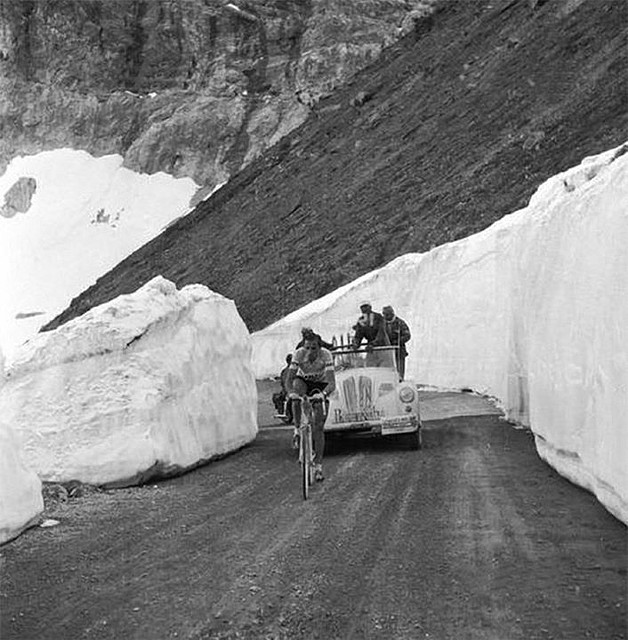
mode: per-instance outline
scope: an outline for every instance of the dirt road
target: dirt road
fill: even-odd
[[[304,503],[299,492],[297,463],[289,446],[290,432],[270,421],[268,407],[262,402],[259,438],[240,452],[178,478],[139,488],[93,493],[58,504],[50,514],[61,522],[57,527],[33,529],[1,549],[1,640],[147,639],[271,638],[276,639],[531,639],[626,638],[626,528],[600,507],[592,495],[566,482],[536,457],[530,433],[509,427],[495,415],[459,417],[428,422],[424,432],[425,450],[414,452],[402,445],[361,439],[334,445],[325,460],[326,479]]]

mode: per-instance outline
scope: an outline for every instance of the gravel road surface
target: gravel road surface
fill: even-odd
[[[241,451],[182,476],[146,486],[103,492],[88,489],[81,497],[48,504],[46,516],[60,521],[54,528],[34,528],[0,549],[0,636],[1,640],[147,639],[399,639],[626,639],[626,528],[603,509],[590,494],[565,481],[537,457],[529,431],[513,429],[484,400],[462,394],[423,394],[425,408],[424,450],[412,451],[404,443],[362,439],[343,440],[330,446],[325,463],[326,481],[315,486],[307,503],[300,497],[298,465],[290,448],[290,430],[271,419],[268,382],[260,384],[260,433],[255,442]]]

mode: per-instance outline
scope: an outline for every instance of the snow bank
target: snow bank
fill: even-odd
[[[122,167],[123,157],[115,155],[96,158],[83,151],[61,149],[13,159],[0,179],[0,344],[10,361],[15,348],[68,306],[71,300],[127,256],[154,237],[172,220],[188,212],[190,200],[198,187],[190,178],[176,179],[165,173],[139,174]]]
[[[300,326],[311,326],[327,339],[347,331],[356,320],[360,300],[369,298],[375,308],[391,303],[413,331],[407,364],[408,376],[427,384],[448,388],[468,387],[499,398],[508,417],[532,426],[539,454],[565,476],[594,492],[607,509],[628,523],[628,428],[628,235],[628,155],[622,147],[585,160],[581,165],[551,178],[539,188],[526,208],[509,215],[480,233],[422,254],[408,254],[316,301],[253,335],[255,373],[259,377],[276,375],[299,336]]]
[[[43,510],[43,499],[41,489],[41,482],[35,473],[24,466],[20,453],[20,444],[13,430],[5,424],[0,424],[0,545],[17,536],[35,520]],[[0,350],[0,390],[4,383],[4,358]]]
[[[200,285],[190,285],[178,292],[174,284],[158,276],[134,293],[95,308],[54,331],[37,335],[17,351],[4,389],[0,393],[0,414],[17,429],[23,440],[26,459],[44,480],[64,482],[73,479],[92,484],[129,484],[157,476],[169,475],[240,447],[254,439],[256,432],[257,393],[251,366],[251,346],[249,334],[233,302]]]

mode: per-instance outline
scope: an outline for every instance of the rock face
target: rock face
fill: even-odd
[[[267,0],[263,2],[210,0],[68,0],[60,4],[25,0],[0,3],[0,90],[5,98],[0,105],[0,171],[15,155],[69,146],[99,154],[120,153],[128,167],[141,172],[167,171],[177,177],[188,176],[211,189],[303,121],[318,99],[376,58],[382,48],[401,34],[403,19],[430,11],[436,0]]]
[[[171,475],[238,448],[254,439],[257,432],[257,393],[251,365],[251,340],[233,302],[200,285],[191,285],[178,291],[173,283],[157,277],[136,292],[96,308],[54,332],[39,335],[22,347],[9,371],[6,385],[0,392],[0,413],[24,441],[24,458],[43,480],[62,482],[74,480],[91,484],[128,485],[157,476]]]
[[[0,214],[4,217],[10,218],[19,213],[24,213],[28,211],[31,205],[32,196],[35,192],[37,187],[37,183],[35,179],[31,177],[27,177],[23,176],[18,179],[6,193],[4,199],[4,203],[0,209]]]

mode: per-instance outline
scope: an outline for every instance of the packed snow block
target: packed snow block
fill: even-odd
[[[413,337],[408,344],[407,377],[442,388],[469,388],[496,398],[510,420],[532,427],[539,455],[570,480],[591,490],[612,513],[628,524],[628,431],[625,427],[628,410],[628,228],[628,156],[626,145],[583,161],[580,165],[557,175],[540,186],[527,207],[505,217],[478,234],[436,248],[425,254],[408,254],[315,301],[253,335],[255,371],[259,378],[277,374],[283,365],[285,353],[295,347],[301,326],[311,326],[326,339],[347,332],[355,321],[360,301],[369,298],[375,311],[390,303],[409,325]]]
[[[8,425],[0,423],[0,545],[14,538],[37,520],[43,509],[42,485],[35,472],[25,466],[22,459],[20,442],[13,431]],[[4,357],[0,350],[0,390],[4,383]]]
[[[518,253],[513,277],[519,283],[517,303],[512,312],[519,326],[517,339],[529,412],[528,422],[534,432],[539,455],[569,479],[591,490],[608,509],[628,524],[628,430],[626,424],[628,411],[628,155],[602,154],[547,184],[535,195],[537,211],[534,222],[520,229]],[[513,397],[505,403],[509,412]]]
[[[121,296],[48,333],[36,335],[17,352],[5,387],[0,393],[0,415],[16,427],[23,440],[26,459],[43,480],[61,482],[76,480],[90,484],[120,486],[141,482],[153,477],[172,475],[241,447],[256,437],[257,392],[251,366],[251,338],[232,301],[198,284],[177,290],[174,284],[158,276],[133,294]]]
[[[16,537],[27,528],[36,522],[43,510],[42,484],[36,473],[31,469],[27,468],[23,462],[20,442],[13,430],[5,424],[0,424],[0,545]]]

